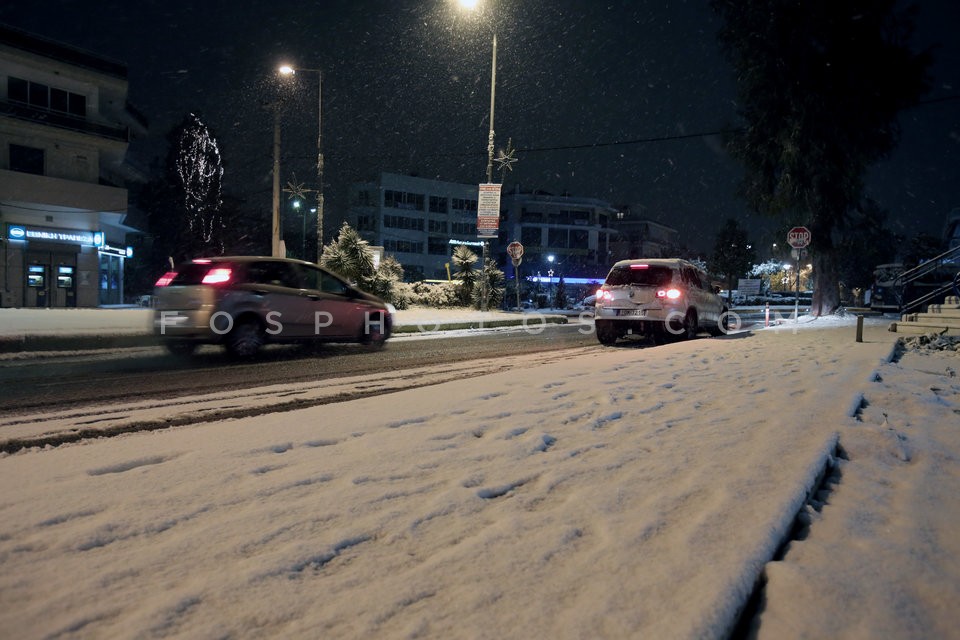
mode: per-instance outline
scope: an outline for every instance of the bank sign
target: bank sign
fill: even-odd
[[[7,225],[7,239],[14,241],[38,241],[62,243],[77,244],[91,246],[97,246],[96,237],[103,234],[86,231],[67,229],[29,227],[21,225]]]

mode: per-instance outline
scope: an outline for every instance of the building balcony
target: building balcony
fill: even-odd
[[[124,142],[129,142],[129,128],[105,125],[66,114],[43,109],[39,109],[23,103],[4,101],[0,101],[0,116],[9,117],[15,119],[113,140]]]

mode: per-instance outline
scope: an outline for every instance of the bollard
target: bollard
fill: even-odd
[[[765,312],[765,327],[769,327],[769,302],[766,303]]]
[[[863,342],[863,332],[864,316],[858,313],[857,317],[856,342],[861,343]]]

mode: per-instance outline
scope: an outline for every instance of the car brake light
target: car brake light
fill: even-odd
[[[204,258],[199,258],[192,261],[195,264],[209,264],[212,262],[210,259]]]
[[[169,285],[177,275],[177,271],[168,271],[155,282],[155,287],[164,287]]]
[[[229,282],[232,276],[232,269],[228,268],[214,268],[206,273],[201,282],[203,284],[208,285],[221,284]]]
[[[632,269],[645,269],[649,268],[647,264],[633,264],[629,266]]]
[[[663,289],[657,291],[657,298],[666,298],[670,300],[675,300],[681,297],[681,291],[675,288],[672,288],[667,290],[661,290]]]
[[[600,289],[596,292],[596,302],[609,301],[613,301],[613,294],[609,291],[607,291]]]

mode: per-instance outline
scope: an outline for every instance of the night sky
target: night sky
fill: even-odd
[[[733,217],[752,230],[756,244],[778,241],[759,232],[774,225],[749,213],[736,193],[741,169],[723,150],[719,136],[689,136],[739,126],[732,70],[715,43],[719,21],[704,2],[561,0],[498,0],[486,16],[466,14],[450,0],[199,1],[191,2],[57,0],[45,2],[15,0],[0,5],[0,22],[120,60],[129,67],[130,99],[151,121],[151,136],[132,145],[129,158],[144,168],[163,151],[163,136],[190,111],[199,113],[221,143],[226,189],[269,211],[273,100],[283,94],[283,184],[294,178],[314,187],[317,107],[316,74],[305,74],[287,87],[278,84],[273,70],[283,61],[324,71],[324,142],[328,235],[346,209],[346,185],[389,171],[470,184],[485,180],[492,33],[499,34],[495,125],[498,149],[511,138],[520,158],[504,185],[603,199],[679,229],[684,244],[708,252],[722,220]],[[909,237],[920,231],[940,235],[947,212],[960,205],[960,101],[948,99],[960,94],[960,50],[953,32],[960,23],[960,4],[953,0],[922,0],[914,49],[936,45],[932,87],[925,104],[902,114],[903,137],[898,150],[869,174],[868,192],[891,212],[890,227]]]

